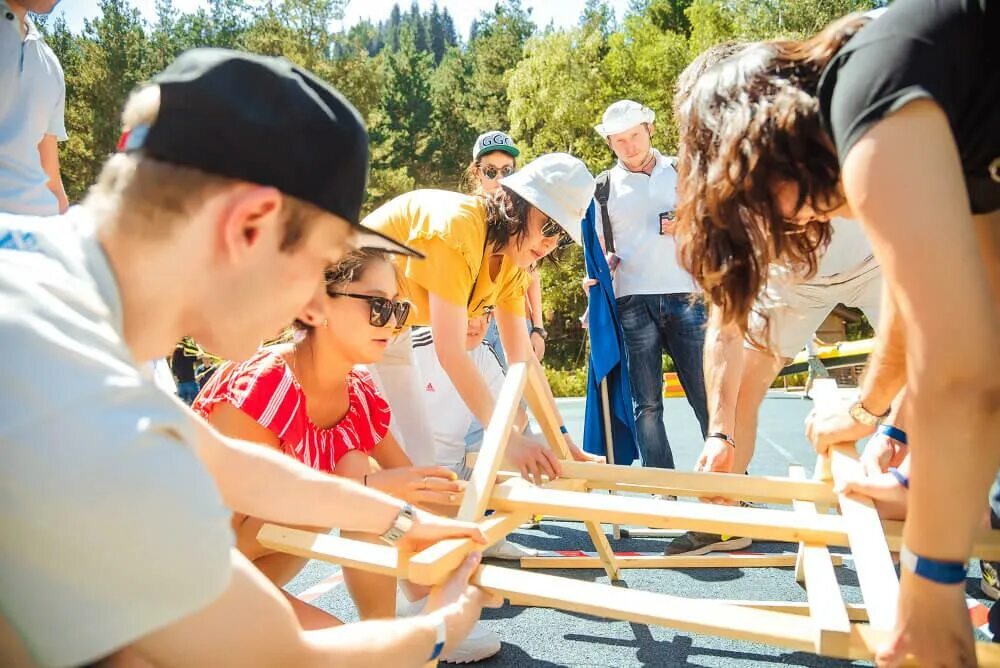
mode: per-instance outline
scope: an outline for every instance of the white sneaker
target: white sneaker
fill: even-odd
[[[440,662],[460,664],[482,661],[498,653],[501,648],[501,641],[499,635],[485,626],[481,622],[477,622],[463,642],[453,650],[440,656]]]
[[[496,559],[518,561],[523,557],[532,557],[537,556],[538,551],[503,539],[483,551],[483,557]]]
[[[501,643],[499,635],[486,627],[480,622],[476,622],[469,634],[460,645],[450,652],[443,655],[438,659],[442,662],[461,664],[481,661],[494,655],[500,651]],[[410,617],[420,614],[426,604],[426,596],[416,601],[409,601],[400,591],[397,596],[397,603],[396,608],[398,617]]]

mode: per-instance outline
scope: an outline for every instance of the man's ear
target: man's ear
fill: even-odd
[[[653,123],[647,123],[646,125],[649,138],[650,136],[651,138],[655,131],[655,124]]]
[[[263,244],[273,245],[275,250],[279,250],[284,230],[283,220],[280,214],[283,196],[280,191],[272,187],[247,184],[234,188],[225,194],[217,218],[226,255],[232,262],[256,250]]]

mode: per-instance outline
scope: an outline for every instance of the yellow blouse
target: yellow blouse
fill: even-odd
[[[530,279],[528,273],[517,266],[504,255],[496,278],[490,278],[488,259],[494,252],[486,245],[486,209],[482,198],[447,191],[426,189],[403,194],[381,206],[364,219],[364,224],[423,253],[426,259],[393,256],[401,275],[401,292],[414,303],[415,311],[408,322],[414,325],[430,325],[429,293],[434,293],[449,303],[466,307],[470,318],[480,315],[491,305],[524,318],[524,298]]]

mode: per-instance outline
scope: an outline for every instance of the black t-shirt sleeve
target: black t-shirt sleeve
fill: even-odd
[[[952,71],[949,61],[940,57],[931,46],[911,39],[880,42],[850,53],[839,67],[829,69],[821,84],[828,92],[820,97],[828,129],[834,141],[842,162],[852,147],[873,126],[885,117],[915,99],[930,98],[940,105],[949,118],[955,117],[954,101],[958,96],[955,87],[961,84],[961,74]]]

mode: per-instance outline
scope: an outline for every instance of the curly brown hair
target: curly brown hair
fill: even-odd
[[[833,144],[823,127],[816,92],[825,65],[866,22],[862,15],[851,15],[835,22],[805,41],[778,40],[753,44],[704,71],[681,104],[678,126],[684,129],[678,155],[678,205],[675,231],[681,264],[701,286],[708,300],[722,309],[723,321],[737,323],[744,333],[756,297],[766,283],[769,265],[776,261],[807,277],[815,274],[819,256],[830,240],[830,225],[816,220],[801,226],[786,219],[776,205],[773,189],[783,181],[798,185],[797,209],[809,202],[816,210],[833,211],[845,201],[839,185],[840,165]]]

